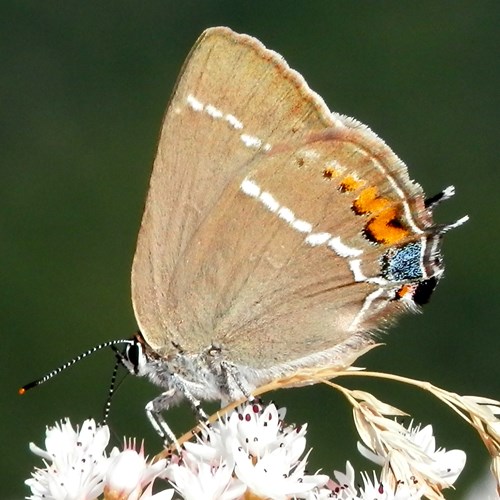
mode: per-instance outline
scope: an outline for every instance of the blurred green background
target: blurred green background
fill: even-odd
[[[353,2],[349,1],[185,1],[59,2],[3,1],[0,7],[0,205],[0,250],[2,350],[0,474],[4,499],[20,499],[28,492],[22,482],[40,462],[28,452],[29,440],[42,445],[45,425],[68,415],[76,422],[101,415],[114,360],[111,352],[101,352],[21,399],[16,389],[87,348],[108,339],[128,337],[136,327],[129,296],[130,268],[162,115],[182,62],[199,34],[206,27],[223,24],[255,36],[284,56],[334,110],[359,118],[381,135],[410,167],[410,173],[430,195],[453,183],[458,196],[438,209],[437,220],[448,223],[468,213],[471,222],[447,236],[444,248],[448,272],[423,315],[404,318],[385,339],[388,344],[363,358],[359,365],[427,380],[458,393],[500,397],[498,259],[500,198],[498,158],[500,2],[492,1]],[[356,453],[356,435],[347,403],[330,388],[310,387],[272,394],[278,403],[287,407],[290,422],[309,422],[310,470],[344,470],[346,458],[360,468],[373,468]],[[468,451],[467,469],[448,498],[464,498],[467,487],[485,472],[488,456],[473,431],[449,410],[417,390],[382,381],[345,380],[349,386],[368,388],[381,398],[413,413],[417,421],[433,424],[439,445]],[[117,436],[145,436],[147,452],[155,453],[161,445],[145,418],[143,407],[158,391],[145,381],[128,377],[117,394],[110,421]],[[167,419],[179,434],[192,426],[194,416],[184,407],[172,411]]]

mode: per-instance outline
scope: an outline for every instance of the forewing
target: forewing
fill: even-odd
[[[222,193],[234,175],[242,171],[265,147],[269,141],[276,142],[285,140],[291,135],[309,127],[318,128],[322,119],[318,105],[307,95],[300,76],[288,70],[278,55],[266,50],[256,39],[243,35],[238,35],[226,28],[214,28],[206,31],[196,43],[185,64],[164,119],[132,269],[132,297],[136,318],[143,334],[153,349],[163,350],[173,342],[186,342],[186,326],[193,322],[190,318],[179,318],[173,309],[180,298],[171,295],[170,285],[176,269],[193,242],[193,235],[209,218]],[[188,334],[195,336],[204,325],[199,325]],[[204,308],[203,304],[190,304],[193,309]]]

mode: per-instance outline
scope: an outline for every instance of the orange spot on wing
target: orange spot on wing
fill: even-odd
[[[380,211],[386,207],[391,204],[390,200],[378,196],[378,190],[376,186],[371,186],[366,188],[362,190],[357,199],[354,201],[353,206],[354,211],[358,214],[372,214]]]
[[[356,190],[360,188],[364,183],[364,181],[357,179],[353,176],[352,175],[348,175],[343,179],[342,180],[339,185],[339,189],[343,192],[351,192]]]
[[[323,170],[323,177],[327,179],[331,179],[339,175],[339,172],[335,169],[331,167],[328,167]]]
[[[376,243],[382,243],[391,245],[399,242],[408,236],[409,232],[403,225],[394,206],[390,206],[372,217],[365,227],[365,232],[369,238],[373,239]]]
[[[409,294],[411,294],[413,293],[415,288],[414,285],[410,285],[406,284],[408,285],[403,285],[396,293],[397,298],[400,299]]]
[[[381,243],[390,245],[398,243],[408,236],[409,232],[400,218],[397,207],[390,199],[382,197],[378,195],[378,188],[375,186],[371,186],[362,190],[358,197],[353,203],[353,209],[356,214],[361,215],[367,214],[372,216],[365,226],[365,234],[368,239],[377,243]]]

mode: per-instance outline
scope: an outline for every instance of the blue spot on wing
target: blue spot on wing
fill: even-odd
[[[394,249],[384,256],[382,266],[382,273],[385,278],[390,281],[412,281],[422,279],[423,275],[420,264],[421,244],[418,242],[412,242],[400,248]]]

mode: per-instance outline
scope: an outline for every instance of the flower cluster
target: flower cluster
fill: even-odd
[[[306,445],[306,427],[283,426],[283,418],[285,413],[284,409],[279,410],[272,404],[266,407],[256,403],[251,403],[204,430],[196,443],[185,442],[181,462],[167,466],[167,476],[183,498],[240,499],[249,491],[257,498],[308,498],[309,492],[327,483],[328,476],[319,474],[307,475],[305,471],[307,455],[302,458]]]
[[[47,429],[45,443],[46,451],[31,443],[30,450],[43,459],[46,468],[37,468],[26,482],[33,494],[28,499],[39,500],[87,500],[99,498],[102,494],[108,500],[137,500],[141,499],[168,500],[173,496],[152,495],[153,480],[165,469],[166,460],[160,460],[153,464],[148,463],[144,455],[143,447],[137,452],[133,443],[125,444],[123,452],[114,447],[109,456],[106,452],[110,435],[108,426],[98,426],[93,419],[85,420],[80,428],[74,429],[67,419]]]
[[[368,499],[372,500],[419,499],[426,493],[425,484],[405,478],[395,482],[383,470],[390,461],[392,469],[396,463],[405,471],[404,461],[400,456],[396,462],[393,455],[385,455],[374,447],[359,446],[363,454],[383,467],[381,475],[362,473],[357,481],[352,467],[348,461],[345,472],[334,471],[332,478],[320,473],[310,474],[306,473],[306,463],[310,452],[306,452],[306,426],[289,426],[284,423],[285,410],[252,402],[244,405],[209,426],[205,426],[194,442],[185,442],[177,455],[166,458],[147,460],[142,444],[137,452],[135,442],[129,440],[121,451],[114,447],[108,455],[109,430],[107,426],[98,427],[93,420],[86,420],[76,431],[67,420],[46,430],[45,451],[31,443],[30,449],[44,459],[45,467],[34,471],[26,483],[31,489],[30,500],[90,500],[100,498],[107,500],[165,500],[176,499],[199,500],[318,499],[335,498],[341,500]],[[458,450],[436,450],[431,426],[406,429],[395,423],[397,430],[393,439],[404,436],[402,448],[406,449],[413,459],[410,470],[425,457],[421,467],[434,481],[447,486],[452,484],[464,466],[465,454]]]

